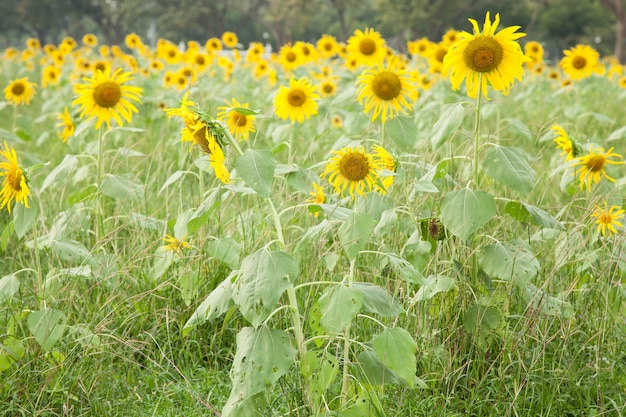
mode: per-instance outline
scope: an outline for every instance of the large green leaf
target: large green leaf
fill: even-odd
[[[40,191],[41,193],[51,185],[56,183],[67,184],[67,178],[70,172],[75,169],[78,163],[78,158],[73,155],[65,155],[64,160],[50,172],[43,182]]]
[[[537,274],[540,269],[539,263],[526,242],[518,239],[506,242],[495,242],[484,247],[480,250],[479,257],[479,265],[488,275],[502,280],[509,281],[521,286],[525,285]]]
[[[145,186],[140,183],[136,179],[132,179],[126,176],[106,174],[102,181],[100,189],[103,194],[115,199],[123,200],[138,201],[142,200],[144,198],[145,190]]]
[[[13,220],[14,230],[18,238],[22,238],[29,231],[35,220],[37,216],[38,212],[37,207],[31,204],[29,208],[26,208],[23,204],[19,203],[13,207]]]
[[[235,165],[238,173],[247,185],[261,196],[266,197],[270,196],[275,170],[277,163],[270,150],[262,150],[248,149],[244,154],[236,160]]]
[[[269,315],[274,309],[281,295],[291,284],[291,280],[295,279],[299,270],[297,261],[290,255],[284,251],[271,252],[264,248],[248,256],[242,261],[238,276],[233,285],[233,299],[239,308],[243,316],[255,327],[259,326]]]
[[[405,311],[399,301],[392,296],[386,289],[369,283],[353,283],[352,287],[360,291],[363,299],[362,306],[362,311],[373,313],[385,317],[394,317]]]
[[[529,157],[523,150],[513,147],[506,147],[494,145],[485,156],[482,166],[490,177],[511,189],[526,195],[531,191],[535,183],[535,172],[528,162]]]
[[[466,111],[463,103],[459,102],[457,103],[449,104],[445,104],[441,106],[440,116],[438,120],[431,129],[430,136],[431,145],[435,148],[437,148],[445,141],[450,139],[460,127],[463,121]]]
[[[540,312],[542,314],[549,316],[561,316],[565,318],[568,318],[574,315],[575,311],[571,303],[560,298],[550,295],[541,289],[530,283],[523,288],[523,298],[528,303],[529,307]]]
[[[558,220],[545,211],[537,207],[518,201],[509,201],[506,205],[503,211],[506,214],[523,223],[531,222],[544,228],[559,228]]]
[[[412,300],[412,303],[431,299],[437,294],[441,292],[447,292],[456,288],[456,283],[455,279],[444,275],[432,275],[425,279],[424,284],[418,290]]]
[[[468,188],[446,193],[442,198],[440,219],[448,231],[463,240],[467,240],[472,234],[486,224],[494,216],[496,211],[495,202],[493,196],[485,192],[472,190]]]
[[[0,279],[0,303],[11,299],[14,294],[18,291],[20,286],[20,282],[15,274],[10,274],[5,276]]]
[[[408,331],[402,328],[397,327],[385,329],[373,339],[373,345],[374,351],[382,363],[391,370],[410,387],[414,387],[416,368],[416,354],[417,346],[415,342]]]
[[[405,116],[398,116],[386,122],[385,127],[385,136],[390,137],[396,144],[401,149],[408,152],[412,151],[416,148],[418,135],[418,131],[417,126],[413,118]]]
[[[63,312],[49,308],[44,308],[30,314],[27,321],[28,328],[37,343],[48,353],[52,348],[61,338],[65,330],[67,318]]]
[[[321,318],[321,326],[331,335],[336,335],[342,331],[352,320],[361,309],[363,302],[363,295],[361,291],[355,288],[349,287],[341,283],[337,285],[328,287],[318,301],[322,315]]]
[[[230,309],[234,304],[232,298],[232,277],[236,275],[236,272],[233,272],[213,290],[197,308],[185,324],[182,331],[183,336],[186,336],[194,327],[207,321],[211,321],[215,318],[220,316]]]
[[[352,212],[340,227],[338,231],[339,238],[343,248],[349,260],[354,260],[360,251],[366,244],[375,227],[376,223],[369,215],[356,212]]]
[[[241,247],[238,242],[231,238],[226,237],[224,238],[219,238],[212,241],[207,244],[207,252],[211,257],[220,261],[227,265],[231,270],[235,270],[239,266],[239,262]]]

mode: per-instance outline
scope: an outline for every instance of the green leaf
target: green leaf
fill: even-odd
[[[152,279],[156,281],[167,271],[173,262],[176,256],[173,252],[169,250],[164,246],[159,246],[155,251],[153,258],[154,259],[152,267]]]
[[[0,303],[10,300],[14,294],[18,291],[20,286],[20,282],[15,274],[10,274],[5,276],[0,279]]]
[[[439,293],[444,291],[444,293],[456,288],[456,281],[450,277],[442,275],[431,275],[426,279],[424,284],[418,290],[412,300],[412,303],[429,300]]]
[[[489,150],[482,164],[486,172],[490,177],[511,189],[526,195],[531,191],[535,183],[535,172],[528,162],[529,156],[519,148],[511,147],[495,146]]]
[[[207,248],[207,252],[209,256],[222,262],[228,266],[231,270],[235,270],[239,266],[239,262],[241,247],[238,242],[231,238],[225,237],[227,238],[218,238],[208,243]]]
[[[185,336],[195,327],[207,321],[211,321],[220,316],[230,309],[234,304],[232,298],[232,278],[236,274],[233,272],[213,290],[197,308],[185,324],[182,331],[182,335]]]
[[[0,235],[0,253],[3,253],[6,249],[8,245],[10,238],[13,234],[14,232],[14,221],[10,221],[2,231]]]
[[[612,132],[606,140],[607,142],[610,141],[626,138],[626,126],[624,126]]]
[[[466,331],[471,334],[488,333],[496,330],[500,320],[500,313],[498,309],[492,306],[483,306],[475,303],[466,311],[463,317],[463,324]]]
[[[462,124],[466,111],[463,103],[457,102],[459,103],[445,104],[441,106],[440,116],[438,120],[431,129],[430,136],[431,145],[436,149],[445,141],[450,139]]]
[[[230,108],[227,108],[225,112],[229,112],[234,111],[238,113],[246,116],[250,116],[257,115],[261,113],[261,110],[255,109],[251,109],[243,107],[234,107]]]
[[[505,206],[503,212],[522,223],[526,223],[531,222],[544,228],[555,229],[560,228],[558,220],[545,211],[537,207],[517,201],[510,201]]]
[[[287,253],[282,251],[271,252],[264,248],[248,256],[242,261],[238,276],[233,285],[233,299],[239,308],[242,314],[254,327],[258,327],[270,314],[275,307],[282,293],[291,285],[291,281],[297,276],[299,269],[297,261]]]
[[[303,235],[299,242],[297,244],[294,250],[296,254],[309,249],[315,244],[315,245],[319,244],[323,234],[327,232],[334,225],[326,219],[323,219],[319,224],[309,227]]]
[[[472,190],[467,187],[461,190],[449,192],[444,195],[441,202],[441,210],[440,219],[449,232],[465,241],[476,231],[489,222],[496,212],[495,201],[492,195],[485,192]]]
[[[105,195],[114,199],[135,201],[139,201],[144,198],[145,190],[145,186],[124,176],[116,175],[106,174],[101,184],[100,191]]]
[[[516,239],[508,242],[496,242],[488,245],[482,248],[479,253],[479,265],[489,276],[512,282],[518,285],[522,286],[529,282],[540,270],[540,266],[535,256],[531,251],[526,241]]]
[[[416,369],[416,354],[417,346],[415,342],[408,331],[402,328],[397,327],[385,329],[373,339],[373,345],[374,351],[382,363],[391,370],[411,388],[414,386]]]
[[[48,175],[44,180],[40,189],[42,193],[52,184],[57,183],[66,184],[68,178],[69,173],[77,167],[78,161],[77,157],[73,155],[65,155],[63,161],[51,171]]]
[[[386,253],[386,255],[389,260],[391,267],[400,274],[400,276],[404,281],[415,284],[424,284],[424,277],[419,271],[415,269],[414,265],[407,260],[395,254],[391,253]],[[429,256],[429,250],[425,253],[427,253]]]
[[[415,149],[418,141],[418,129],[415,122],[411,117],[405,116],[396,116],[385,123],[385,135],[393,140],[400,149],[407,151],[411,151]]]
[[[342,283],[337,285],[328,287],[324,292],[318,301],[322,315],[321,320],[321,325],[331,336],[335,336],[342,331],[352,320],[361,309],[363,302],[363,293],[356,288],[348,287]]]
[[[191,215],[187,221],[186,226],[186,233],[189,234],[193,233],[205,224],[207,223],[213,213],[221,204],[222,192],[223,192],[221,188],[215,188],[193,213]]]
[[[395,317],[405,311],[399,301],[392,296],[386,289],[369,283],[353,283],[351,287],[360,291],[362,295],[362,311],[373,313],[383,317]]]
[[[29,315],[27,322],[29,330],[34,337],[36,342],[48,353],[52,348],[61,338],[65,330],[65,324],[67,319],[64,313],[58,310],[49,308],[45,308],[34,312]]]
[[[529,307],[540,312],[542,314],[549,316],[561,316],[565,318],[569,318],[573,316],[575,312],[574,307],[568,302],[562,299],[550,295],[539,288],[532,284],[527,284],[523,290],[523,298],[528,303]]]
[[[32,204],[28,209],[23,204],[19,203],[13,207],[13,218],[14,230],[16,234],[20,239],[26,235],[30,229],[35,220],[37,216],[38,212],[37,208]]]
[[[248,186],[256,192],[262,197],[266,198],[270,196],[275,170],[277,163],[270,150],[262,150],[248,149],[241,157],[237,158],[235,165],[237,172]]]
[[[386,384],[394,384],[400,386],[409,388],[409,386],[403,378],[399,376],[385,365],[377,356],[373,349],[366,347],[357,357],[357,365],[353,365],[355,368],[353,372],[360,380],[369,385],[375,385],[382,386]]]
[[[357,212],[353,212],[343,223],[338,230],[339,239],[346,254],[349,260],[354,260],[360,251],[366,244],[375,227],[376,223],[370,216]]]
[[[178,170],[171,174],[162,186],[159,191],[157,195],[158,197],[162,193],[165,188],[179,180],[184,175],[190,172],[186,171]]]
[[[82,243],[68,238],[62,238],[52,242],[52,249],[59,258],[66,261],[75,262],[81,262],[91,258],[91,254]]]

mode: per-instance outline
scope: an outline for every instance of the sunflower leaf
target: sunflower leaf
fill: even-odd
[[[244,154],[236,160],[235,165],[237,171],[246,184],[262,197],[266,198],[270,196],[273,180],[277,163],[270,150],[264,150],[248,149]]]
[[[535,172],[528,162],[529,157],[525,152],[518,148],[512,147],[494,146],[487,154],[482,164],[486,172],[490,177],[511,189],[526,195],[532,190],[535,182]]]
[[[462,123],[466,113],[466,110],[463,103],[455,103],[453,104],[445,104],[441,106],[441,115],[438,121],[434,125],[431,130],[430,137],[431,145],[436,149],[446,140],[447,140],[453,136],[456,130],[458,130]]]
[[[441,210],[440,219],[449,232],[463,240],[467,240],[472,234],[486,224],[496,214],[495,201],[492,195],[485,192],[472,190],[467,187],[461,190],[449,192],[444,195],[441,202]]]
[[[497,242],[486,246],[481,249],[478,260],[480,267],[490,276],[514,283],[521,286],[526,285],[531,279],[535,277],[540,269],[540,265],[536,258],[525,241],[517,240],[506,242]]]

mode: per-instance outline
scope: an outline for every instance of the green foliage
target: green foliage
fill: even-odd
[[[483,191],[472,190],[468,188],[449,192],[444,195],[441,202],[441,220],[448,231],[462,240],[466,240],[475,232],[488,223],[495,214],[496,208],[493,196]]]

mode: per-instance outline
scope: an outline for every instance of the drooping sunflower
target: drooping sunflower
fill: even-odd
[[[238,109],[249,109],[249,103],[240,103],[234,98],[229,102],[227,100],[227,107],[218,107],[218,118],[226,123],[229,131],[235,137],[239,139],[248,140],[250,132],[255,132],[255,127],[256,119],[254,114],[249,114]]]
[[[560,125],[554,123],[551,127],[551,132],[557,136],[554,140],[556,144],[557,148],[562,150],[561,156],[565,155],[566,157],[565,162],[573,159],[579,154],[579,150],[577,145],[570,139],[568,135]]]
[[[11,212],[11,205],[13,200],[22,204],[28,208],[28,196],[30,196],[30,191],[28,185],[28,179],[24,171],[20,166],[18,162],[17,155],[13,147],[9,148],[8,144],[4,141],[4,149],[0,148],[0,156],[5,160],[0,162],[0,177],[4,177],[0,191],[0,210],[6,206],[9,213]]]
[[[347,191],[353,199],[355,194],[363,196],[370,191],[379,189],[377,182],[379,177],[378,173],[381,169],[380,164],[373,157],[371,153],[366,152],[363,147],[350,148],[346,147],[334,152],[332,157],[330,158],[322,175],[323,178],[328,178],[328,182],[333,186],[338,194],[342,195]]]
[[[606,153],[602,147],[595,148],[591,144],[588,154],[577,157],[572,160],[572,166],[580,166],[574,174],[579,176],[581,191],[586,183],[588,192],[590,190],[592,183],[598,184],[603,176],[611,182],[615,182],[615,179],[611,177],[606,173],[605,169],[607,165],[613,165],[624,164],[625,162],[621,160],[612,160],[609,158],[617,158],[622,159],[622,155],[613,152],[614,148],[610,148]]]
[[[445,57],[442,72],[450,77],[453,89],[458,90],[465,79],[467,92],[470,97],[475,98],[480,91],[484,97],[488,98],[488,85],[507,96],[515,80],[521,81],[524,74],[523,64],[531,59],[524,55],[517,40],[526,34],[517,31],[520,26],[512,26],[504,28],[496,33],[500,20],[497,13],[493,24],[490,19],[490,13],[487,11],[482,33],[476,20],[469,18],[474,30],[474,35],[464,31],[459,33],[460,40],[451,46]]]
[[[288,119],[293,123],[296,121],[300,123],[318,113],[318,104],[316,100],[320,98],[311,82],[309,78],[303,77],[296,79],[292,77],[290,81],[289,87],[281,86],[273,101],[275,114],[280,118],[284,120]]]
[[[227,31],[222,34],[221,39],[222,42],[225,47],[231,49],[236,48],[238,43],[238,38],[236,34],[231,31]]]
[[[349,56],[356,58],[359,65],[374,65],[383,60],[386,55],[385,41],[381,34],[373,29],[367,28],[364,32],[358,29],[354,33],[348,40],[347,47],[347,52]]]
[[[406,113],[417,99],[417,90],[411,79],[411,75],[409,71],[397,68],[397,62],[395,58],[388,59],[386,66],[384,63],[378,63],[376,68],[364,70],[357,80],[358,93],[357,100],[364,105],[364,113],[371,113],[371,120],[374,121],[380,114],[382,123],[392,118],[400,112]]]
[[[395,157],[389,153],[386,149],[378,145],[373,145],[373,159],[380,165],[381,169],[379,176],[384,189],[379,187],[379,191],[382,195],[390,188],[394,181],[395,174],[398,167],[398,163]]]
[[[595,49],[588,45],[579,44],[568,50],[563,51],[564,55],[559,64],[564,73],[571,79],[575,81],[589,77],[593,74],[597,74],[601,75],[605,70],[599,60],[599,53]]]
[[[42,88],[46,88],[50,85],[57,85],[60,81],[61,73],[61,69],[54,65],[48,65],[42,69],[42,80],[41,84]]]
[[[624,217],[625,210],[616,205],[608,206],[605,200],[603,203],[603,207],[596,205],[593,212],[589,216],[594,218],[597,225],[597,232],[606,237],[607,233],[610,235],[619,233],[616,227],[623,228],[623,224],[620,220]]]
[[[141,103],[142,88],[135,86],[125,85],[125,83],[133,79],[132,74],[128,72],[124,73],[120,67],[112,75],[108,69],[104,72],[99,71],[91,78],[82,78],[87,84],[78,84],[77,89],[78,95],[71,104],[80,106],[80,117],[97,118],[95,128],[98,129],[104,121],[110,130],[111,119],[115,120],[119,126],[123,126],[122,118],[129,124],[132,118],[132,114],[139,111],[130,100]]]
[[[28,105],[33,97],[35,93],[35,89],[36,85],[28,81],[26,77],[18,79],[12,80],[9,84],[4,90],[5,99],[10,103],[17,106],[22,105]]]
[[[67,143],[68,139],[74,135],[75,130],[75,126],[72,118],[70,114],[67,106],[66,106],[63,113],[57,113],[57,118],[60,121],[55,125],[64,129],[58,133],[59,137],[63,140],[63,142]]]

